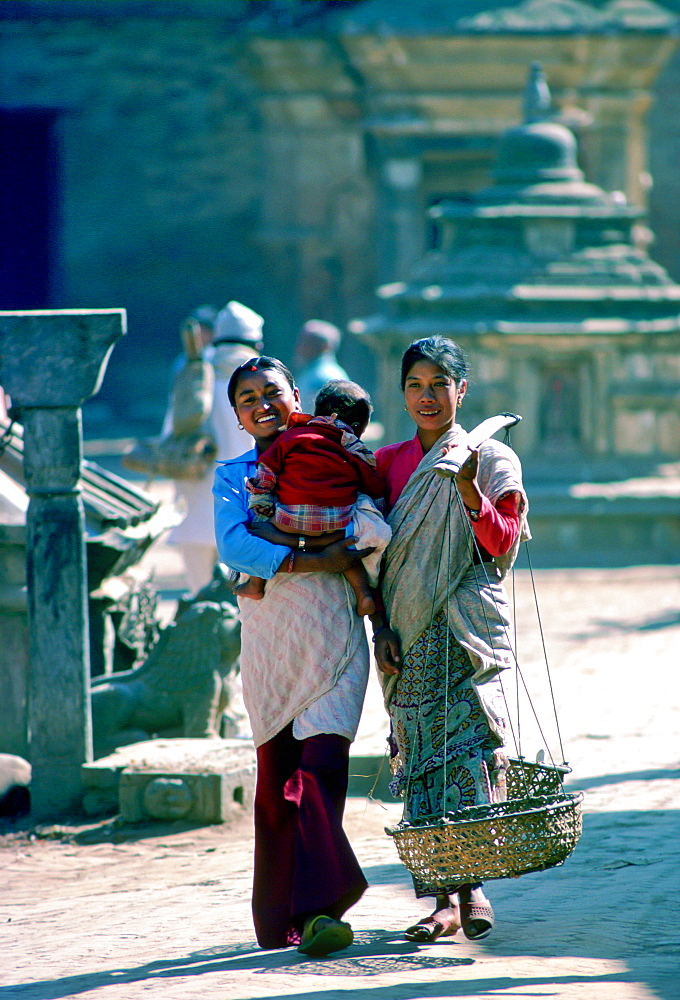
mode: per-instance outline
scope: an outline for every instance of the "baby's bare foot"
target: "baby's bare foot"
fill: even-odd
[[[264,589],[256,585],[254,587],[251,582],[248,581],[233,588],[233,592],[239,597],[244,597],[255,600],[262,600],[264,596]]]

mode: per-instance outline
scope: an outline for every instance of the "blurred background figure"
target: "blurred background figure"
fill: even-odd
[[[227,387],[231,376],[236,368],[251,357],[259,356],[263,347],[263,318],[248,307],[236,301],[230,301],[218,314],[214,329],[212,363],[215,374],[215,384],[212,417],[213,432],[217,443],[217,460],[222,461],[235,457],[254,446],[253,438],[239,427],[236,416],[228,400]]]
[[[214,305],[202,305],[193,310],[185,319],[180,326],[180,335],[182,342],[182,353],[177,356],[173,363],[171,371],[171,381],[174,382],[175,375],[183,368],[190,357],[202,357],[210,361],[215,321],[218,311]],[[172,425],[172,389],[163,425],[162,436],[170,434]]]
[[[260,353],[263,343],[262,336],[263,318],[243,304],[232,300],[215,315],[210,323],[209,307],[201,307],[190,314],[181,326],[184,354],[173,374],[189,361],[199,359],[210,364],[214,374],[212,396],[203,429],[213,437],[216,447],[216,460],[221,461],[237,456],[253,446],[252,438],[241,429],[228,400],[227,387],[231,374],[241,363]],[[210,581],[217,556],[214,528],[212,488],[214,475],[214,464],[201,479],[175,479],[175,500],[186,513],[185,520],[171,531],[167,541],[178,548],[182,554],[188,587],[193,594]],[[173,392],[163,430],[164,435],[168,433],[177,417],[175,409],[179,400]]]
[[[336,356],[341,340],[341,333],[335,325],[321,320],[312,319],[305,323],[300,330],[295,344],[295,368],[296,380],[300,393],[303,412],[313,413],[315,397],[321,387],[330,379],[349,380],[348,374],[339,364]]]
[[[215,323],[218,312],[216,308],[212,305],[204,305],[198,307],[190,313],[185,322],[184,326],[191,326],[193,331],[194,336],[198,341],[202,349],[203,356],[206,356],[206,350],[209,348],[213,341]]]

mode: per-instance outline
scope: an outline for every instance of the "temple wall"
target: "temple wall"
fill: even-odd
[[[114,354],[98,402],[102,434],[115,424],[160,426],[172,359],[179,349],[177,326],[188,310],[201,302],[238,298],[265,315],[266,349],[291,362],[293,337],[300,322],[315,314],[341,324],[374,310],[374,286],[402,275],[428,244],[424,208],[442,195],[476,189],[488,182],[499,133],[521,115],[521,92],[529,62],[542,59],[557,104],[579,131],[587,177],[606,188],[621,188],[633,199],[646,197],[649,167],[656,180],[650,194],[656,258],[680,277],[678,172],[680,57],[676,55],[655,82],[676,41],[663,35],[628,32],[605,38],[580,36],[388,38],[374,34],[289,38],[242,35],[226,16],[68,16],[38,16],[35,2],[29,15],[0,19],[3,71],[0,81],[0,111],[32,111],[48,116],[47,141],[52,142],[54,212],[48,294],[44,302],[4,301],[4,307],[126,307],[130,335]],[[373,355],[348,336],[340,359],[372,391],[378,383]]]

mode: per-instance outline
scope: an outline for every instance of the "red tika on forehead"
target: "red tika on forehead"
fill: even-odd
[[[254,372],[258,370],[256,365],[252,365],[249,367],[249,371]]]

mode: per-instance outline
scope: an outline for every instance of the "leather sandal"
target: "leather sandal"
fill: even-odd
[[[301,942],[297,949],[298,952],[309,956],[318,957],[325,956],[333,952],[341,950],[351,945],[354,937],[352,929],[349,923],[337,920],[324,915],[318,915],[308,919],[304,925]]]
[[[466,901],[461,901],[460,909],[462,928],[466,937],[471,940],[479,940],[485,938],[490,934],[495,922],[495,916],[491,905],[486,898],[484,902]]]
[[[450,919],[439,918],[434,914],[422,919],[416,924],[406,929],[404,936],[407,940],[419,943],[433,943],[440,937],[449,937],[454,935],[461,927],[459,916],[458,907],[451,907],[455,910],[455,914]]]

